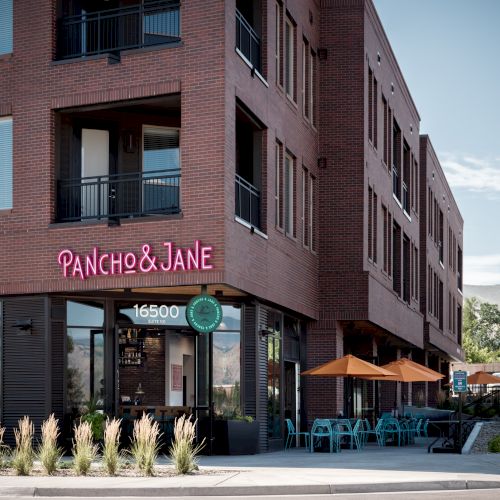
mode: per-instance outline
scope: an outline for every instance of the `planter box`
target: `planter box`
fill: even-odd
[[[228,420],[226,421],[214,421],[213,429],[214,431],[214,451],[216,454],[233,455],[239,455],[256,454],[258,450],[259,427],[259,421],[248,422],[239,420]]]

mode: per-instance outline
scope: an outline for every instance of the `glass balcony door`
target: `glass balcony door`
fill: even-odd
[[[151,213],[179,208],[179,185],[178,178],[180,171],[179,129],[162,127],[144,126],[143,131],[143,169],[142,208],[144,213]]]

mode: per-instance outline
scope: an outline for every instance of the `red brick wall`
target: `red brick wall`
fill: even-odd
[[[317,256],[303,247],[300,220],[300,184],[296,186],[297,208],[296,212],[297,238],[290,239],[274,228],[274,141],[277,136],[297,157],[297,175],[303,164],[316,175],[317,133],[303,118],[301,103],[291,104],[276,85],[274,73],[274,37],[264,37],[268,88],[256,77],[252,78],[248,67],[235,52],[235,1],[199,0],[182,3],[182,43],[180,47],[122,53],[120,64],[109,64],[105,57],[86,60],[73,60],[62,63],[52,61],[55,33],[55,1],[41,1],[35,11],[26,0],[16,2],[14,16],[14,55],[0,59],[0,113],[14,115],[14,211],[0,214],[0,294],[11,294],[141,287],[204,283],[226,283],[311,317],[317,316]],[[90,224],[52,225],[55,214],[55,126],[54,111],[70,107],[93,106],[172,93],[181,92],[181,185],[182,217],[123,222],[121,226],[109,228],[106,223]],[[56,260],[58,251],[67,246],[79,253],[86,253],[96,244],[108,251],[139,250],[144,241],[157,248],[165,239],[187,247],[195,239],[214,246],[214,271],[203,272],[97,277],[83,281],[62,279]],[[266,136],[263,189],[265,226],[270,239],[265,240],[234,221],[234,124],[236,95],[252,110],[268,129]],[[287,8],[297,23],[297,47],[299,51],[303,32],[314,46],[318,46],[318,17],[315,2],[287,2]],[[263,2],[263,21],[269,30],[274,29],[274,1]],[[310,24],[309,9],[315,20]],[[297,77],[301,81],[300,64]]]

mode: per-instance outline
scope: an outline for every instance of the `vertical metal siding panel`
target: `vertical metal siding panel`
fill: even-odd
[[[51,386],[46,379],[46,297],[30,297],[28,298],[7,298],[4,302],[4,328],[2,360],[3,368],[3,389],[2,393],[3,415],[3,423],[7,428],[6,443],[13,444],[13,427],[17,426],[17,420],[27,414],[34,422],[38,435],[43,419],[47,417],[45,409],[46,401],[50,396],[46,388]],[[23,331],[13,326],[16,320],[32,318],[32,331]]]
[[[244,345],[243,349],[244,371],[244,414],[255,418],[257,417],[256,408],[257,407],[256,400],[257,396],[256,381],[256,340],[257,336],[256,329],[256,307],[253,305],[245,305],[244,309],[243,328],[243,339]]]
[[[65,361],[65,344],[64,340],[65,330],[65,303],[64,299],[54,296],[51,300],[51,360],[52,401],[51,410],[59,421],[61,427],[64,414],[64,401],[65,379],[64,369]]]
[[[268,383],[268,362],[267,339],[262,339],[258,335],[257,354],[257,379],[256,384],[258,397],[257,406],[257,419],[260,423],[260,429],[259,444],[260,452],[264,452],[268,450]],[[258,326],[257,331],[267,328],[268,318],[268,310],[262,306],[258,306]]]

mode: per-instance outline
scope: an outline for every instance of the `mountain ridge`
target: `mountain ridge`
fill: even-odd
[[[496,285],[469,285],[465,284],[463,292],[465,298],[477,297],[480,301],[497,304],[500,308],[500,284]]]

